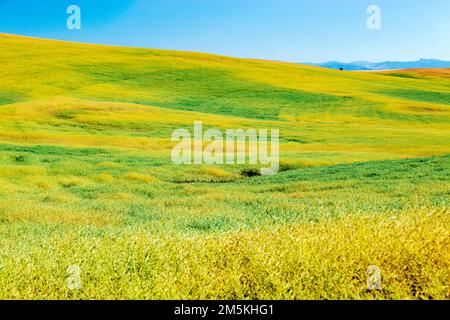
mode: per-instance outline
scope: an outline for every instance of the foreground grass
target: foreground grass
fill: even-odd
[[[276,176],[234,180],[227,183],[213,181],[182,183],[158,181],[148,182],[100,183],[96,186],[61,185],[52,191],[37,188],[12,202],[2,200],[0,226],[1,246],[0,298],[11,299],[214,299],[450,299],[449,277],[450,269],[449,158],[449,156],[290,170]],[[71,265],[79,265],[82,288],[69,291],[66,282],[70,276],[66,269]],[[367,290],[369,266],[377,266],[381,271],[381,290]],[[107,202],[102,194],[110,194]],[[129,195],[116,198],[115,194]]]
[[[116,234],[93,234],[84,230],[69,234],[55,227],[50,235],[38,241],[29,234],[32,229],[36,238],[36,229],[24,224],[0,241],[10,248],[3,252],[3,269],[0,275],[0,298],[7,299],[186,299],[394,299],[450,299],[449,277],[450,263],[449,212],[440,210],[421,210],[387,215],[360,215],[293,226],[278,225],[257,230],[191,237],[176,235],[154,235],[138,230]],[[67,277],[66,268],[74,263],[80,266],[81,289],[70,291],[66,285]],[[381,269],[381,290],[369,290],[367,286],[368,276],[367,270],[371,265]]]
[[[164,299],[168,298],[281,299],[393,299],[449,299],[449,258],[450,122],[448,70],[419,70],[376,73],[348,73],[284,63],[238,59],[203,54],[87,45],[27,38],[0,34],[0,159],[0,299]],[[239,173],[247,166],[174,166],[170,159],[172,130],[190,127],[200,119],[207,128],[280,128],[281,170],[275,177],[246,178]],[[376,265],[381,271],[381,290],[367,290],[368,268]],[[82,288],[70,291],[67,285],[69,266],[79,266]]]

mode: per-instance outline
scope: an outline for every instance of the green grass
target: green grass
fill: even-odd
[[[240,178],[233,183],[199,183],[178,185],[164,182],[148,185],[119,183],[114,186],[57,186],[58,191],[29,191],[13,200],[21,204],[21,210],[33,210],[27,220],[2,206],[1,238],[3,270],[0,274],[1,298],[110,298],[114,299],[131,298],[181,298],[270,299],[397,298],[448,299],[449,262],[448,255],[450,243],[448,235],[449,156],[400,161],[388,161],[287,171],[275,177]],[[367,279],[366,269],[370,265],[378,265],[383,271],[382,291],[369,291],[365,286]],[[71,292],[65,285],[67,265],[80,264],[83,288]],[[39,217],[48,203],[57,212],[57,216]],[[122,199],[112,200],[117,193],[135,194],[132,202]],[[62,194],[71,195],[71,202],[65,201]],[[85,216],[84,211],[92,212],[90,217]],[[108,201],[101,200],[107,194]]]
[[[449,201],[450,189],[450,123],[448,70],[420,70],[381,74],[341,72],[285,63],[241,59],[194,53],[88,45],[0,35],[0,61],[6,62],[0,70],[0,282],[0,298],[7,299],[365,299],[450,299],[450,256]],[[206,128],[280,128],[281,172],[275,176],[257,177],[258,167],[249,165],[207,166],[175,166],[170,159],[172,130],[190,128],[200,119]],[[381,290],[367,290],[367,267],[377,265],[382,271]],[[66,284],[70,264],[81,267],[82,289],[70,291]]]
[[[384,93],[391,96],[403,98],[414,101],[437,103],[448,104],[450,100],[450,93],[448,92],[422,91],[424,90],[411,90],[405,89],[407,90],[401,90],[385,91]]]
[[[15,93],[9,92],[4,92],[0,90],[0,106],[2,105],[6,105],[14,103],[21,101],[21,95]]]
[[[342,97],[277,87],[239,78],[234,72],[207,68],[180,69],[168,68],[159,68],[149,67],[149,70],[132,70],[122,65],[89,65],[87,69],[85,66],[75,66],[74,68],[90,78],[93,82],[112,83],[127,87],[138,88],[142,90],[149,87],[154,92],[176,97],[170,101],[146,100],[139,100],[134,98],[118,99],[113,99],[113,101],[147,105],[179,110],[192,111],[255,119],[268,119],[277,120],[281,111],[294,115],[309,112],[323,112],[325,107],[331,110],[344,105],[347,99]],[[82,98],[96,98],[92,96],[83,96]],[[308,108],[298,108],[299,104]]]

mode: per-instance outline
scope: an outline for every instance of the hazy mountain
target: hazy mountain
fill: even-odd
[[[444,61],[433,59],[419,59],[421,60],[406,62],[390,61],[375,63],[367,61],[358,61],[347,63],[333,61],[322,63],[304,63],[307,65],[319,66],[320,67],[339,70],[340,69],[353,71],[354,70],[378,70],[401,69],[428,68],[450,68],[450,61]]]

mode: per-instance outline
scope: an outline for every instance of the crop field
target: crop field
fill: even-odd
[[[442,69],[370,72],[345,72],[272,61],[241,59],[197,53],[79,44],[0,34],[0,299],[450,299],[450,70]],[[176,165],[171,161],[172,131],[181,128],[192,130],[195,120],[210,128],[276,128],[280,130],[280,171],[277,175],[249,177],[245,174],[253,165]],[[81,285],[75,289],[69,286],[73,271],[75,265]],[[370,288],[373,267],[380,275],[378,288]]]

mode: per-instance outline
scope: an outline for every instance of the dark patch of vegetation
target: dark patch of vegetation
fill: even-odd
[[[17,155],[19,156],[15,156],[15,162],[20,163],[26,162],[25,161],[26,159],[24,155]]]
[[[253,168],[245,168],[240,171],[241,176],[250,178],[253,177],[261,176],[261,171],[259,169]]]

